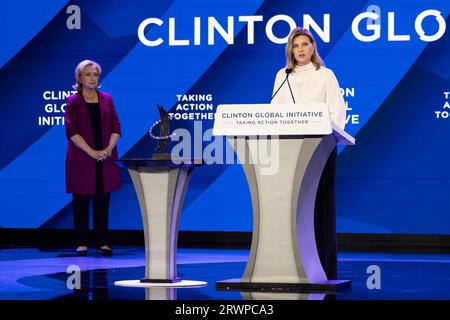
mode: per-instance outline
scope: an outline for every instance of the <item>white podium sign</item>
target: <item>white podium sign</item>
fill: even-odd
[[[213,130],[213,135],[222,136],[275,135],[326,135],[332,133],[332,128],[330,122],[330,117],[327,105],[323,103],[311,103],[307,104],[279,104],[275,105],[271,104],[227,104],[219,105],[217,108]]]

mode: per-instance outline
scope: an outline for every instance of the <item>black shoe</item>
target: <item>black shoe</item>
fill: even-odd
[[[88,254],[88,250],[86,249],[81,250],[77,249],[76,251],[76,255],[79,256],[87,256]]]
[[[112,248],[111,250],[108,246],[108,248],[99,248],[99,251],[100,249],[102,255],[105,256],[112,256],[113,254]]]

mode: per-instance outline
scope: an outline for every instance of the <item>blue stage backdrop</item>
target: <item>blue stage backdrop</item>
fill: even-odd
[[[0,158],[0,225],[4,228],[72,228],[71,195],[65,193],[65,159],[67,142],[62,121],[66,96],[72,92],[75,65],[86,58],[98,61],[103,67],[102,90],[112,94],[122,125],[123,135],[118,144],[119,156],[150,156],[155,145],[146,132],[158,117],[156,105],[161,104],[173,114],[172,127],[187,128],[194,134],[194,119],[201,119],[203,131],[212,127],[211,117],[217,105],[224,103],[266,103],[271,96],[275,74],[285,64],[284,47],[290,28],[305,25],[316,35],[319,50],[326,63],[336,74],[348,107],[347,131],[356,137],[358,145],[339,150],[337,186],[337,213],[338,233],[447,234],[450,230],[449,164],[450,108],[450,2],[441,0],[353,1],[248,0],[244,1],[170,0],[145,1],[132,0],[76,1],[54,0],[3,1],[0,12],[0,134],[2,138]],[[238,165],[215,164],[201,167],[194,172],[185,200],[180,229],[198,231],[251,231],[252,215],[250,196],[242,168]],[[122,170],[123,188],[112,195],[110,224],[113,229],[142,229],[137,197],[127,172]]]

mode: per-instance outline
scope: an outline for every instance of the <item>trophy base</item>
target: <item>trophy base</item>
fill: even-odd
[[[153,153],[152,158],[152,159],[159,160],[171,160],[172,158],[171,159],[171,154],[167,153]]]

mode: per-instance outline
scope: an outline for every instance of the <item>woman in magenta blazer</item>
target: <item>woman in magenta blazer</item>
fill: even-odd
[[[65,122],[68,145],[66,163],[66,191],[73,194],[74,226],[77,239],[77,254],[83,256],[88,254],[89,208],[91,198],[93,203],[94,227],[94,238],[96,246],[100,249],[103,255],[111,255],[112,251],[108,244],[107,238],[109,205],[111,192],[121,187],[119,166],[114,162],[117,158],[117,151],[116,144],[121,134],[120,123],[111,96],[98,91],[101,68],[97,62],[85,60],[78,64],[75,70],[76,85],[77,93],[68,97],[65,115]]]

